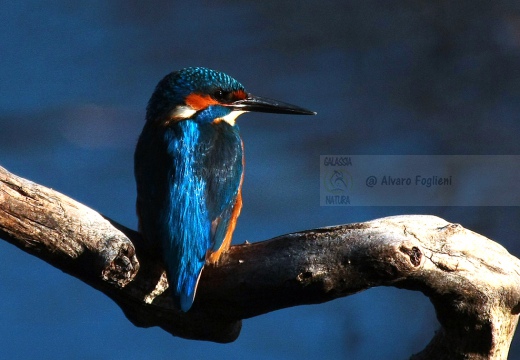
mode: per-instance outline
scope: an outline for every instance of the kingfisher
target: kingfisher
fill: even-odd
[[[168,282],[175,304],[182,312],[187,312],[193,304],[199,279],[204,265],[217,262],[221,254],[230,247],[232,237],[242,206],[241,188],[243,183],[244,157],[243,143],[235,120],[242,114],[250,111],[271,113],[313,115],[317,113],[290,104],[252,95],[236,80],[224,73],[202,67],[189,67],[166,75],[157,85],[147,105],[145,124],[137,144],[134,157],[134,166],[137,189],[136,206],[140,232],[146,241],[158,249],[165,265]]]

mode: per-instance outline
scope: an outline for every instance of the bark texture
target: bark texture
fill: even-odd
[[[517,324],[520,307],[520,261],[500,245],[457,224],[453,224],[434,216],[412,215],[389,217],[366,222],[316,229],[285,235],[258,243],[232,246],[216,265],[205,266],[194,307],[186,314],[175,309],[168,295],[167,284],[162,264],[154,248],[143,242],[138,233],[120,225],[89,208],[57,192],[16,176],[0,167],[0,237],[29,253],[74,276],[106,294],[118,304],[132,323],[142,327],[159,326],[173,335],[191,339],[225,342],[234,341],[240,333],[241,320],[291,306],[320,303],[353,294],[375,286],[391,286],[423,292],[432,302],[441,326],[427,347],[411,359],[506,359]]]

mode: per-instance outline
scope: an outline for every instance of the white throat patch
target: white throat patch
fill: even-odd
[[[236,118],[247,111],[239,110],[234,110],[229,113],[229,114],[218,119],[220,119],[228,123],[229,125],[234,126],[236,121]]]
[[[178,105],[171,111],[170,115],[170,119],[174,121],[182,120],[187,119],[193,116],[197,111],[190,106],[186,105]],[[233,110],[229,114],[214,120],[219,120],[227,122],[229,125],[234,126],[238,116],[248,111],[240,110]]]

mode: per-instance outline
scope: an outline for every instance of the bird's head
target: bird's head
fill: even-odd
[[[244,112],[254,111],[287,114],[297,114],[312,115],[316,113],[297,106],[270,99],[259,97],[246,92],[245,88],[237,81],[224,73],[201,67],[190,67],[169,74],[159,82],[148,104],[147,111],[147,121],[167,123],[190,119],[201,122],[225,121],[231,125],[235,125],[235,119]]]

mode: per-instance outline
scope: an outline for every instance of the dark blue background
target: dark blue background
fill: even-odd
[[[408,1],[289,1],[157,2],[123,1],[23,1],[0,4],[0,165],[17,174],[62,192],[129,227],[136,228],[134,209],[133,150],[144,120],[145,106],[156,83],[168,72],[187,66],[205,66],[225,71],[243,83],[249,91],[317,110],[317,117],[296,117],[249,113],[239,118],[247,159],[243,196],[244,206],[234,238],[235,242],[256,241],[293,231],[405,213],[434,214],[488,236],[518,255],[519,207],[319,207],[319,155],[332,154],[520,154],[520,6],[503,1],[412,2]],[[232,344],[225,345],[177,339],[158,329],[135,328],[106,296],[5,242],[0,242],[0,357],[58,359],[228,358],[271,359],[402,359],[424,347],[437,327],[434,310],[423,294],[383,287],[324,304],[287,309],[245,321],[240,338]],[[520,356],[520,340],[513,341],[511,359]],[[477,186],[478,178],[466,188]]]

